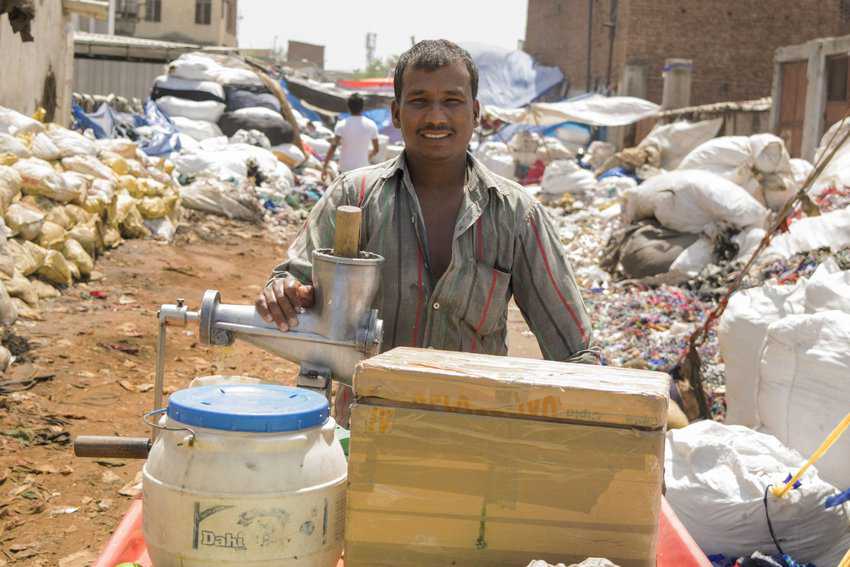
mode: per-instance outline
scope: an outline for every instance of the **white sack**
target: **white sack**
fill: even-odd
[[[575,194],[590,191],[596,187],[596,179],[593,173],[580,167],[575,160],[560,160],[550,163],[546,168],[541,183],[541,194],[552,196],[558,196],[566,193]]]
[[[84,155],[95,156],[98,154],[98,148],[94,141],[79,133],[56,125],[52,125],[47,129],[47,134],[58,149],[61,158]]]
[[[202,141],[211,138],[219,137],[223,135],[221,130],[217,124],[200,120],[195,120],[179,116],[172,116],[171,118],[176,128],[182,134],[188,135],[198,141]]]
[[[304,153],[297,145],[290,143],[271,147],[271,151],[283,154],[287,158],[296,164],[301,164],[306,158]],[[386,147],[385,152],[386,154]]]
[[[770,324],[788,315],[805,312],[805,279],[794,285],[780,285],[768,284],[734,293],[719,323],[717,333],[720,354],[725,363],[727,412],[726,423],[758,427],[756,404],[762,347]]]
[[[40,132],[44,130],[44,125],[40,122],[11,109],[0,106],[0,133],[15,135]]]
[[[281,113],[265,107],[245,107],[232,112],[232,115],[236,116],[249,117],[259,119],[268,120],[269,125],[280,124],[280,125],[287,124],[286,120],[281,114]]]
[[[40,132],[33,137],[31,145],[32,156],[45,161],[54,161],[61,158],[61,151],[47,134],[43,132]]]
[[[0,132],[0,154],[11,154],[19,158],[26,158],[31,157],[31,152],[21,140],[11,135]]]
[[[251,221],[256,221],[263,217],[255,196],[243,193],[238,189],[216,179],[198,179],[189,186],[180,188],[182,203],[185,207],[226,216],[227,218]]]
[[[682,232],[701,233],[720,222],[738,228],[762,226],[767,219],[768,211],[741,187],[712,173],[694,170],[677,170],[652,177],[636,189],[625,193],[626,202],[624,208],[628,222],[641,219],[649,210],[664,227]]]
[[[157,99],[156,103],[159,108],[171,117],[180,117],[213,123],[217,123],[225,109],[225,104],[215,101],[196,101],[170,96],[164,96]]]
[[[711,263],[715,260],[714,253],[714,245],[711,239],[705,236],[702,236],[690,246],[683,250],[670,266],[670,271],[676,271],[695,276]]]
[[[768,485],[780,486],[789,474],[796,472],[805,461],[800,454],[784,446],[776,438],[739,426],[727,426],[707,419],[668,433],[665,455],[666,498],[695,541],[706,554],[722,554],[728,557],[750,556],[755,550],[771,555],[778,553],[765,520],[764,492]],[[791,491],[781,499],[768,495],[767,506],[774,532],[785,552],[801,563],[812,562],[820,567],[836,566],[850,545],[850,502],[826,511],[823,500],[840,492],[819,477],[817,470],[811,469],[804,475],[800,488]]]
[[[255,72],[247,69],[234,68],[219,66],[214,72],[216,81],[221,84],[226,85],[236,85],[263,86],[263,82]]]
[[[841,209],[825,213],[816,217],[809,217],[797,220],[790,224],[788,231],[776,235],[764,253],[765,256],[772,255],[788,258],[796,254],[822,248],[831,248],[834,252],[850,245],[850,209]]]
[[[761,430],[774,435],[787,445],[805,455],[809,455],[816,450],[836,425],[848,414],[850,403],[850,313],[832,310],[810,314],[790,315],[771,324],[768,329],[761,360],[758,389],[758,417],[761,423]],[[845,434],[818,463],[818,469],[825,480],[844,488],[850,488],[850,435]]]
[[[155,81],[155,86],[164,89],[179,91],[198,91],[210,94],[221,100],[225,99],[224,89],[221,85],[213,81],[181,79],[175,76],[165,75],[161,75]]]
[[[676,169],[687,154],[700,145],[716,136],[723,122],[721,118],[695,123],[681,121],[663,125],[657,125],[638,146],[653,145],[659,148],[661,155],[661,167],[667,170]]]
[[[169,76],[181,79],[197,81],[216,81],[216,73],[221,66],[211,58],[201,54],[195,53],[185,53],[168,64]]]

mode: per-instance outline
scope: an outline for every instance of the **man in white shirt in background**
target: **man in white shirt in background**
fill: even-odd
[[[336,151],[336,147],[340,146],[339,172],[344,172],[370,165],[370,160],[379,152],[378,131],[377,125],[370,119],[362,115],[365,100],[357,93],[350,96],[347,103],[351,116],[337,123],[334,131],[335,135],[328,150],[324,163],[322,173],[322,179],[326,178],[328,171],[328,166]]]

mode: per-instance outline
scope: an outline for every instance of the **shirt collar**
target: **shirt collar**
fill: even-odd
[[[506,189],[503,183],[500,183],[495,177],[493,173],[486,169],[469,151],[467,155],[468,179],[467,185],[470,192],[481,192],[490,189],[494,190],[501,194],[506,194]],[[384,171],[381,175],[382,179],[386,180],[400,173],[403,177],[407,171],[405,153],[404,151],[400,155],[388,162]]]

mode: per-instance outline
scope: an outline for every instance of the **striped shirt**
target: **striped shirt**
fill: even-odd
[[[291,275],[306,284],[311,280],[311,253],[318,248],[332,248],[337,206],[356,205],[363,209],[361,248],[384,257],[381,287],[374,304],[384,322],[383,351],[401,345],[501,355],[506,355],[507,309],[512,296],[538,341],[545,359],[595,362],[595,353],[590,349],[591,327],[588,314],[556,231],[545,209],[518,184],[499,177],[469,155],[464,197],[456,222],[450,265],[438,282],[431,276],[427,236],[420,206],[403,155],[390,161],[343,174],[325,191],[290,248],[287,260],[274,269],[272,279]]]

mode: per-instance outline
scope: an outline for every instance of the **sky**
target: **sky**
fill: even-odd
[[[525,34],[527,0],[239,0],[238,46],[248,48],[272,48],[276,43],[284,48],[289,39],[325,45],[325,68],[331,70],[352,70],[366,67],[366,32],[375,32],[377,36],[376,55],[381,58],[399,54],[411,46],[411,35],[417,40],[443,38],[460,43],[478,43],[514,49]]]

